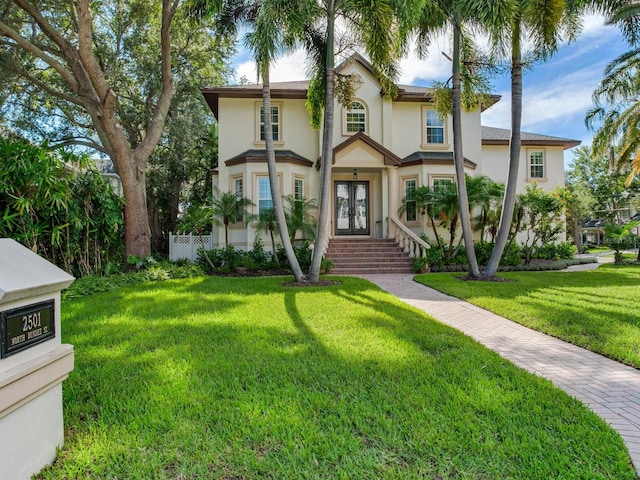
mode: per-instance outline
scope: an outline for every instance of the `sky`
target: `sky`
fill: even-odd
[[[591,145],[593,133],[585,126],[585,114],[593,106],[592,93],[599,83],[606,65],[616,57],[629,49],[616,27],[605,26],[602,17],[588,15],[585,19],[581,35],[572,44],[563,44],[552,58],[524,72],[523,83],[523,104],[522,131],[550,135],[578,140],[584,145]],[[427,59],[419,60],[412,54],[401,61],[401,75],[398,83],[421,86],[430,86],[434,80],[445,81],[450,77],[450,63],[441,52],[448,52],[449,48],[446,38],[433,40]],[[502,96],[501,100],[482,114],[482,125],[510,129],[510,77],[506,74],[492,79],[492,93]],[[307,78],[303,51],[297,51],[278,60],[272,68],[271,82],[298,80]],[[254,83],[256,76],[256,70],[248,52],[242,48],[233,60],[237,80],[244,76]],[[566,150],[565,155],[565,165],[573,158],[572,150]]]

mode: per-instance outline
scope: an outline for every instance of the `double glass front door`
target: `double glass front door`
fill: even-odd
[[[370,231],[369,224],[369,182],[361,181],[335,181],[335,215],[336,235],[368,235]]]

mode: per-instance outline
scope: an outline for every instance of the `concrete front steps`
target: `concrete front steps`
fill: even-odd
[[[331,239],[325,256],[333,262],[333,267],[329,273],[337,275],[364,274],[411,273],[413,266],[413,260],[409,258],[408,253],[402,251],[394,239],[346,238],[338,238]]]

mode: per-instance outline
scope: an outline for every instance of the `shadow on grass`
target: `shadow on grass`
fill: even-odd
[[[57,464],[43,472],[42,478],[467,478],[556,478],[560,476],[631,478],[626,452],[619,438],[593,414],[543,380],[528,375],[454,330],[433,321],[361,279],[347,279],[335,287],[295,289],[282,287],[279,279],[201,279],[132,287],[72,302],[63,311],[63,340],[76,345],[76,368],[64,386],[67,436]]]
[[[517,279],[517,282],[503,283],[479,282],[459,282],[450,275],[420,276],[418,280],[436,289],[458,298],[465,300],[529,327],[583,347],[636,368],[640,367],[640,317],[637,313],[640,309],[640,295],[637,287],[640,282],[640,268],[606,265],[595,271],[566,273],[551,273],[547,272],[506,274],[507,278]]]

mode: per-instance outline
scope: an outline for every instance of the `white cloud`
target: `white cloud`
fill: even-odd
[[[270,78],[271,82],[278,82],[302,80],[307,78],[305,64],[305,54],[303,50],[297,50],[277,60],[271,67],[271,71]],[[244,76],[252,83],[256,82],[257,76],[256,63],[252,60],[241,63],[235,67],[237,80]]]
[[[409,54],[400,61],[400,73],[399,83],[411,85],[429,86],[435,80],[442,81],[447,79],[451,74],[451,62],[441,52],[449,52],[449,46],[445,34],[433,39],[431,45],[428,50],[428,55],[423,59],[418,58],[416,51],[416,46],[415,41],[411,41],[409,45]]]

